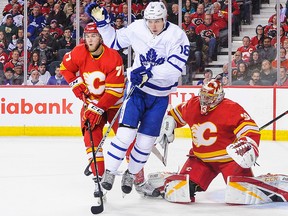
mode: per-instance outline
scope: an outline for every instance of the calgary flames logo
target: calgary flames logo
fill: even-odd
[[[200,32],[202,33],[200,33],[202,37],[214,38],[213,37],[215,38],[215,35],[212,30],[208,29],[210,30],[204,30]]]
[[[195,19],[191,19],[193,20],[191,21],[194,25],[198,26],[203,23],[203,19],[201,18],[193,18]]]
[[[216,134],[217,132],[217,127],[211,122],[206,122],[202,124],[195,124],[191,127],[192,135],[192,139],[194,144],[198,147],[202,145],[205,146],[210,146],[214,144],[216,142],[217,138]]]

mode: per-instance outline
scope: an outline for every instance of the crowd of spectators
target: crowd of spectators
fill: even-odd
[[[57,85],[67,85],[57,70],[64,54],[74,48],[79,41],[76,41],[76,0],[28,0],[28,19],[27,38],[24,38],[23,17],[24,0],[9,0],[2,12],[3,17],[0,27],[0,85],[22,85],[24,80],[23,68],[24,60],[24,39],[26,43],[28,52],[27,78],[30,85],[50,84]],[[228,42],[228,0],[182,0],[182,28],[186,33],[190,42],[190,54],[187,64],[186,76],[183,77],[183,84],[192,84],[193,78],[196,73],[204,73],[207,65],[217,58],[219,47],[226,47]],[[276,38],[277,20],[273,14],[266,24],[257,26],[255,36],[243,36],[243,45],[235,52],[232,64],[233,70],[233,83],[246,84],[250,82],[254,70],[259,70],[261,79],[263,79],[263,75],[265,60],[269,61],[271,68],[271,73],[275,74]],[[81,0],[79,13],[80,33],[80,39],[87,23],[92,21],[85,11],[85,6],[91,2],[96,1],[110,13],[111,23],[115,29],[126,28],[128,21],[128,3],[124,0]],[[232,27],[232,36],[239,36],[240,26],[249,20],[251,1],[241,0],[232,0]],[[281,47],[281,66],[287,66],[283,63],[287,58],[288,40],[286,36],[288,29],[288,19],[286,7],[281,7]],[[131,21],[143,18],[143,11],[151,0],[132,0],[132,8]],[[178,0],[163,1],[168,8],[168,21],[178,25],[179,8]],[[128,50],[118,50],[126,64]],[[271,75],[270,82],[274,85],[276,76]],[[226,80],[227,76],[223,71],[221,78]],[[50,77],[55,81],[49,82]]]

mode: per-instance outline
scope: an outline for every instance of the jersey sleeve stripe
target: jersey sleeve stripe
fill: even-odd
[[[123,95],[123,93],[118,93],[112,90],[105,90],[105,92],[110,94],[118,98],[121,98]]]
[[[183,119],[181,114],[178,109],[178,107],[175,108],[171,110],[170,111],[171,114],[177,122],[179,124],[182,126],[186,125],[186,123]]]
[[[254,127],[256,129],[257,127],[259,132],[259,129],[257,125],[255,124],[257,123],[252,122],[244,121],[246,122],[242,122],[234,131],[234,134],[240,133],[238,132],[247,126]]]

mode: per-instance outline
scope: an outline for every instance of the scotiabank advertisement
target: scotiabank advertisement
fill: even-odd
[[[47,129],[44,135],[59,135],[59,128],[63,131],[77,128],[77,135],[79,135],[80,115],[80,110],[83,104],[80,100],[75,97],[72,91],[69,87],[17,87],[6,87],[0,86],[0,135],[14,135],[11,131],[14,127],[21,129],[20,132],[15,132],[15,135],[26,135],[25,130],[28,129],[37,131],[37,135],[40,135],[39,130]],[[260,127],[273,119],[288,109],[287,100],[288,88],[262,87],[252,88],[236,87],[224,88],[226,97],[235,101],[244,107]],[[199,87],[179,87],[178,90],[170,95],[170,107],[174,107],[180,103],[188,100],[193,96],[198,95]],[[264,129],[267,131],[281,133],[288,137],[288,115],[286,115]],[[32,131],[29,135],[34,135]],[[12,133],[7,133],[8,130]],[[58,130],[56,134],[55,130]]]

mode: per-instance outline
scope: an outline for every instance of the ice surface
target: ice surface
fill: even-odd
[[[92,215],[89,207],[95,203],[93,196],[94,184],[90,177],[84,176],[83,171],[87,164],[87,160],[84,146],[82,142],[82,137],[0,137],[0,216],[81,216]],[[228,205],[224,203],[224,194],[225,186],[222,176],[218,176],[212,183],[206,192],[196,193],[196,203],[186,204],[178,204],[170,203],[160,198],[153,199],[142,197],[134,190],[123,198],[120,186],[121,177],[117,177],[113,188],[107,195],[107,201],[104,205],[104,212],[99,215],[124,216],[165,216],[169,215],[178,216],[192,215],[212,216],[262,215],[288,215],[288,203],[272,203],[260,205]],[[262,141],[260,148],[259,166],[253,168],[255,175],[270,173],[288,174],[288,142],[282,142]],[[175,142],[169,146],[168,163],[166,168],[152,153],[145,167],[146,174],[157,171],[177,171],[183,164],[191,144],[189,139],[184,139],[177,138]],[[127,165],[124,161],[121,166],[122,171],[126,170]],[[109,137],[104,146],[110,141]]]

